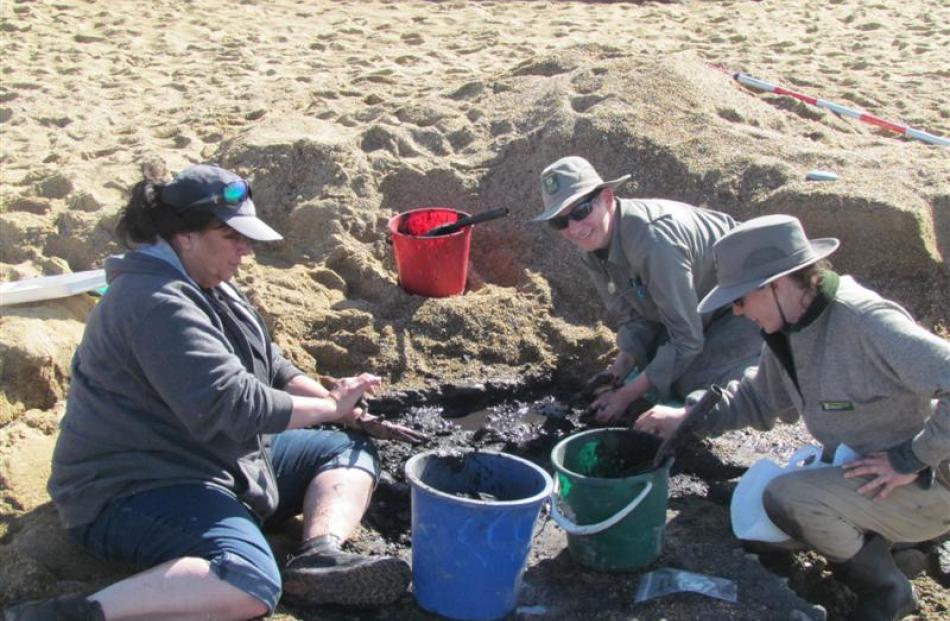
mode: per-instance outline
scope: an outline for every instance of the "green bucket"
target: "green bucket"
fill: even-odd
[[[666,518],[669,471],[673,460],[670,456],[656,469],[652,463],[661,443],[660,438],[627,428],[604,428],[590,430],[571,435],[559,442],[552,450],[551,459],[556,472],[555,487],[551,514],[556,523],[567,532],[570,555],[575,561],[592,569],[608,571],[632,571],[651,564],[661,553]]]

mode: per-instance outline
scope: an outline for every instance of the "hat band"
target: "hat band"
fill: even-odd
[[[806,247],[791,255],[783,255],[772,260],[763,262],[761,252],[750,254],[736,272],[729,274],[720,274],[720,282],[725,286],[734,286],[757,280],[768,279],[772,277],[795,269],[818,260],[811,247]],[[773,248],[771,253],[774,257],[774,251],[779,250]]]

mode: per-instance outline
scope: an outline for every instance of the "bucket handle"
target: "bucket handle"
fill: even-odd
[[[598,523],[583,525],[576,524],[563,514],[558,507],[558,500],[557,496],[560,485],[560,478],[555,475],[554,487],[551,498],[551,505],[550,516],[566,533],[573,535],[590,535],[599,533],[610,528],[628,516],[642,501],[650,492],[653,487],[652,481],[647,481],[645,487],[633,501],[612,516]]]

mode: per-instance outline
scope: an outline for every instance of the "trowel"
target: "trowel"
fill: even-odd
[[[505,207],[500,207],[469,216],[463,217],[454,222],[434,227],[425,233],[422,237],[429,237],[447,235],[458,231],[467,226],[499,218],[505,216],[509,213],[509,209]]]

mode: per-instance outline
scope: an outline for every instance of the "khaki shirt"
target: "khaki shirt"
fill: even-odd
[[[950,488],[950,343],[918,326],[904,308],[859,285],[850,277],[842,276],[830,304],[811,323],[787,334],[797,378],[797,386],[772,349],[764,346],[757,374],[727,388],[706,429],[698,429],[697,433],[716,433],[749,426],[762,430],[771,428],[778,418],[789,423],[801,417],[812,436],[823,445],[826,455],[831,455],[842,442],[864,456],[909,443],[918,461],[933,469],[939,481]]]
[[[703,350],[705,330],[713,319],[713,313],[700,315],[696,310],[698,303],[716,284],[713,244],[737,224],[729,215],[673,201],[655,199],[643,200],[619,199],[607,259],[602,261],[595,253],[584,253],[583,261],[609,312],[620,314],[621,319],[617,328],[617,344],[620,350],[629,353],[656,389],[661,399],[669,399],[672,385]]]

